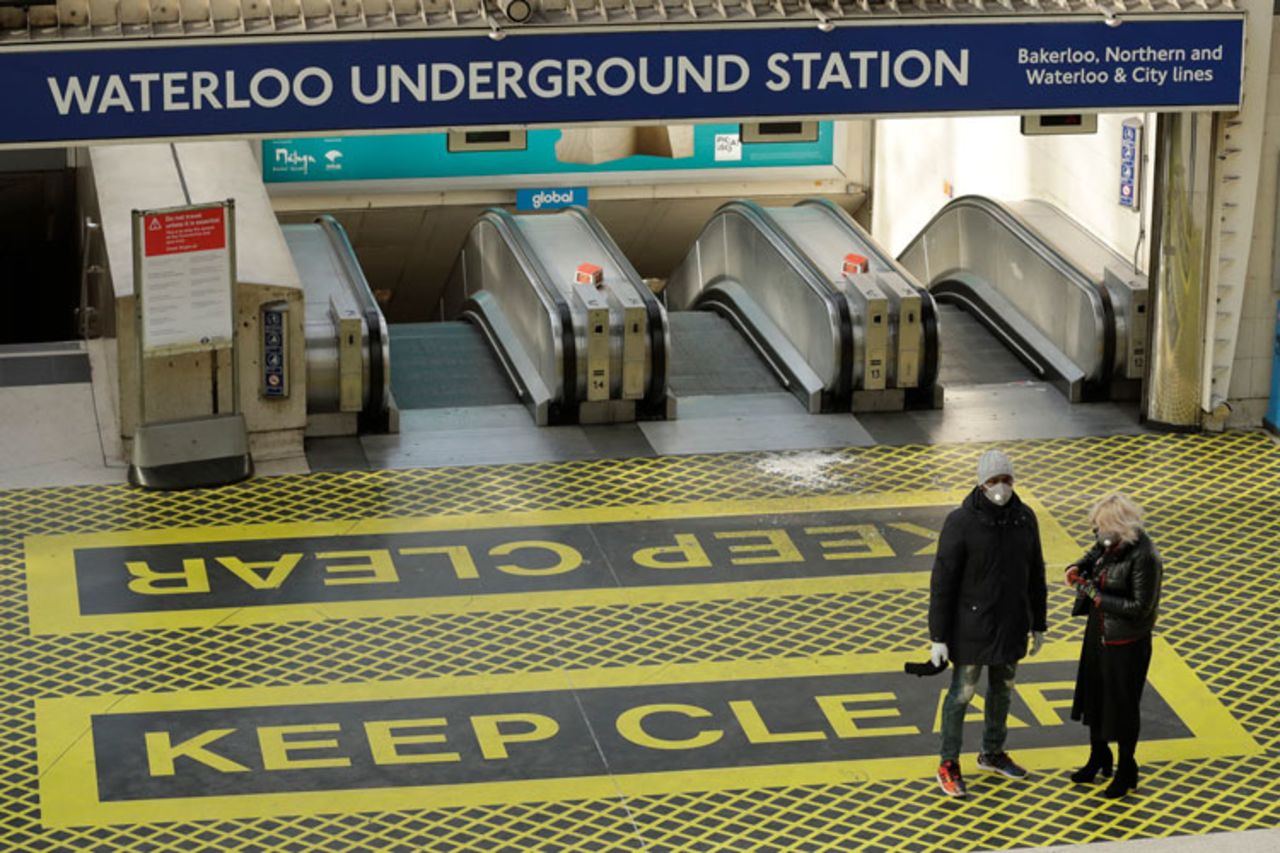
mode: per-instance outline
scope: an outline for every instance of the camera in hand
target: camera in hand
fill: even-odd
[[[911,674],[920,677],[933,676],[947,669],[949,665],[948,660],[936,665],[930,660],[920,663],[909,662],[904,664],[904,670],[907,674]]]

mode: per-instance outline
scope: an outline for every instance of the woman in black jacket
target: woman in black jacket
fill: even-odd
[[[1089,614],[1080,657],[1071,717],[1089,726],[1091,747],[1088,762],[1071,776],[1073,783],[1091,783],[1099,771],[1105,777],[1112,774],[1112,757],[1108,742],[1117,741],[1119,754],[1114,776],[1103,795],[1108,798],[1119,798],[1137,786],[1138,768],[1134,757],[1140,729],[1139,705],[1149,666],[1162,577],[1162,564],[1159,554],[1143,530],[1141,509],[1123,495],[1113,494],[1099,501],[1089,515],[1098,543],[1066,571],[1066,583],[1078,590],[1073,615]]]

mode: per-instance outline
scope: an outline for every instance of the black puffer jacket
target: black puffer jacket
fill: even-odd
[[[1015,494],[1006,506],[996,507],[977,486],[944,523],[932,572],[929,625],[932,641],[947,643],[952,661],[958,664],[1011,664],[1025,656],[1029,632],[1046,630],[1047,598],[1044,563],[1037,521],[1033,512]]]
[[[1157,616],[1162,583],[1162,560],[1154,545],[1144,532],[1135,543],[1104,553],[1098,546],[1090,550],[1076,563],[1098,586],[1103,623],[1103,639],[1107,642],[1121,642],[1140,639],[1153,631]],[[1088,613],[1091,602],[1080,593],[1072,613],[1078,615]]]

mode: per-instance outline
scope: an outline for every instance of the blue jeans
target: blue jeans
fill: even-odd
[[[962,744],[964,718],[969,704],[976,691],[983,665],[955,665],[952,682],[943,704],[941,726],[942,739],[941,756],[942,761],[958,760]],[[988,665],[988,691],[985,699],[983,753],[997,753],[1003,751],[1007,733],[1007,718],[1017,665],[1013,664]]]

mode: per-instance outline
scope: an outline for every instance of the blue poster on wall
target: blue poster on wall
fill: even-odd
[[[1244,29],[1242,14],[1134,16],[1113,27],[1099,19],[1004,19],[843,21],[822,32],[812,22],[540,32],[531,27],[496,41],[471,31],[309,33],[305,37],[140,39],[93,45],[0,44],[0,144],[224,135],[265,137],[457,128],[718,121],[782,117],[811,118],[966,113],[1239,108],[1242,90]]]
[[[522,175],[586,174],[790,166],[830,166],[833,162],[833,123],[819,122],[816,142],[742,143],[738,124],[699,125],[675,130],[689,136],[688,144],[663,146],[661,154],[632,154],[629,144],[612,149],[625,155],[614,159],[599,159],[609,155],[591,150],[592,133],[629,134],[632,128],[603,131],[529,130],[525,150],[449,152],[446,133],[264,140],[262,147],[263,177],[266,182],[308,182],[345,180],[420,179]]]

